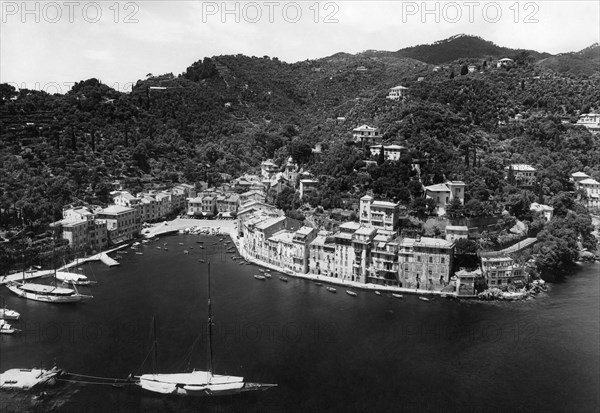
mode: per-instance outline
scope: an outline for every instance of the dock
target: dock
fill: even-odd
[[[115,260],[110,257],[105,253],[102,253],[98,255],[101,262],[110,267],[116,266],[121,264],[119,262]]]
[[[24,274],[21,272],[15,273],[0,277],[0,285],[7,284],[13,282],[19,282],[24,280],[22,279],[29,280],[39,278],[46,278],[50,277],[54,274],[54,270],[42,270],[38,271],[34,271],[32,272],[28,271]]]

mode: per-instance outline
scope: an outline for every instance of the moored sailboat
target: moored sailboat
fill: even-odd
[[[145,390],[161,394],[185,396],[211,396],[239,394],[250,391],[265,390],[278,385],[274,384],[254,383],[245,382],[243,377],[238,376],[220,375],[213,373],[212,328],[213,324],[210,290],[210,262],[208,268],[208,366],[207,371],[197,370],[187,373],[160,374],[154,373],[135,376],[137,380],[136,384]],[[155,366],[157,355],[156,328],[154,325],[154,352]]]

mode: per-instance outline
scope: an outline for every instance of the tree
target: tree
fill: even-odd
[[[461,67],[461,71],[460,72],[461,76],[467,75],[468,73],[468,66],[465,64],[464,63]]]
[[[384,147],[385,146],[381,145],[380,150],[378,156],[377,163],[380,167],[385,161],[385,154]]]

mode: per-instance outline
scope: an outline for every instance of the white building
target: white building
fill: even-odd
[[[374,198],[369,195],[365,195],[360,200],[359,220],[361,224],[369,227],[391,231],[396,230],[399,217],[399,204],[391,202],[374,200]]]
[[[553,212],[554,208],[550,206],[541,204],[534,202],[530,204],[530,210],[537,213],[542,213],[547,222],[551,220],[553,216]]]
[[[600,114],[594,113],[589,113],[587,114],[582,114],[576,123],[576,125],[580,125],[594,131],[600,131]]]
[[[400,85],[390,89],[388,94],[386,98],[392,100],[398,100],[403,99],[407,96],[408,90],[408,88]]]
[[[309,245],[309,273],[316,275],[333,276],[335,269],[335,242],[330,232],[326,231],[319,231],[316,237]]]
[[[369,149],[370,149],[371,156],[376,157],[380,155],[381,149],[383,146],[385,160],[394,161],[399,161],[401,156],[404,151],[406,151],[406,147],[398,145],[392,144],[394,145],[371,145]]]
[[[436,211],[438,215],[445,215],[447,205],[455,198],[459,199],[464,206],[465,184],[461,181],[448,181],[443,184],[437,184],[425,187],[426,197],[433,199],[436,203]]]
[[[584,191],[587,196],[587,208],[600,208],[600,183],[594,179],[588,178],[576,182],[576,189]]]
[[[353,141],[360,144],[369,145],[381,143],[382,137],[379,128],[372,127],[365,124],[357,128],[353,129]]]
[[[467,226],[457,226],[447,225],[445,229],[446,237],[447,241],[453,242],[459,239],[468,239],[468,235],[469,231]]]

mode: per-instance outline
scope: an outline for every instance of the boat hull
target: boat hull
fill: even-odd
[[[18,285],[7,285],[7,288],[20,297],[32,300],[41,302],[56,303],[75,303],[82,302],[90,300],[93,296],[84,295],[80,294],[76,294],[65,296],[59,296],[44,294],[38,294],[24,291],[20,289]]]
[[[252,391],[266,390],[277,385],[272,384],[254,383],[248,383],[244,382],[242,377],[230,376],[219,376],[221,375],[208,376],[206,372],[200,371],[196,371],[191,373],[169,374],[146,374],[139,377],[136,384],[144,390],[158,394],[191,397],[204,397],[232,395]]]

